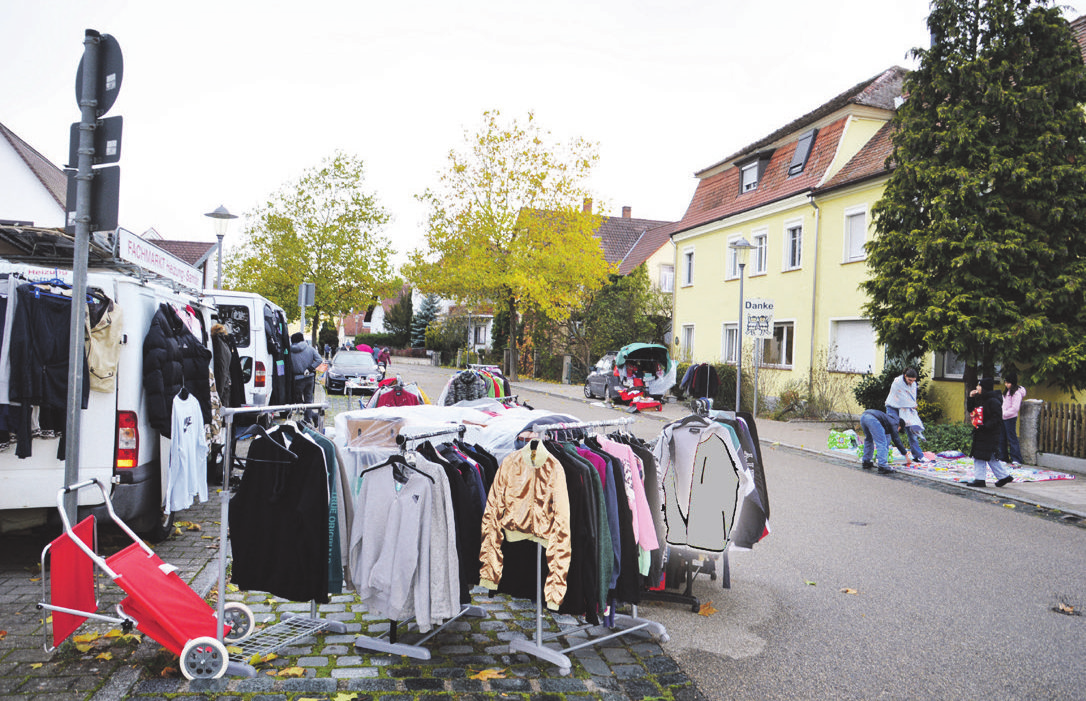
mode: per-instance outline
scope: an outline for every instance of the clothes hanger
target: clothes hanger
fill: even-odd
[[[258,423],[253,423],[247,428],[245,432],[235,438],[244,438],[249,436],[262,437],[267,439],[277,447],[283,451],[292,458],[297,459],[297,455],[291,451],[285,446],[274,439],[263,426]],[[253,459],[254,462],[279,462],[277,461]],[[250,460],[246,458],[246,463]]]
[[[406,456],[405,455],[396,453],[389,456],[386,461],[378,465],[359,471],[358,478],[369,472],[384,468],[390,465],[394,467],[394,477],[396,467],[406,468],[410,469],[428,479],[431,483],[435,483],[434,478],[413,464],[413,460],[409,460],[410,455]]]

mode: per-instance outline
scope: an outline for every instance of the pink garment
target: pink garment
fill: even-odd
[[[596,438],[600,445],[607,453],[616,457],[622,462],[628,498],[633,516],[634,541],[642,548],[649,551],[660,548],[656,534],[650,507],[647,500],[643,480],[643,465],[630,446],[600,436]]]
[[[1022,401],[1026,395],[1026,391],[1024,387],[1019,386],[1018,390],[1012,394],[1004,394],[1002,402],[1002,415],[1003,419],[1009,419],[1017,417],[1019,413]]]

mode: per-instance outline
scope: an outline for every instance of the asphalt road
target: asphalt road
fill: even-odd
[[[705,617],[673,604],[645,604],[640,612],[667,625],[671,641],[664,646],[708,698],[797,699],[1086,699],[1086,569],[1086,532],[1082,529],[1021,514],[1000,502],[938,491],[901,476],[886,477],[790,451],[763,448],[771,505],[771,534],[751,552],[730,553],[732,587],[728,591],[704,576],[695,581],[695,593],[717,611]],[[616,412],[584,402],[526,392],[521,400],[587,420],[616,417]],[[435,399],[452,372],[437,367],[393,365],[406,379],[415,380]],[[663,423],[651,414],[637,416],[632,432],[651,441]],[[1058,612],[1061,604],[1073,608],[1073,615]]]

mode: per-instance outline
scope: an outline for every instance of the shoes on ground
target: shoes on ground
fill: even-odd
[[[868,470],[872,469],[875,467],[873,462],[871,461],[863,461],[862,464],[862,468]]]
[[[895,471],[891,468],[882,466],[878,466],[877,471],[880,474],[891,474]]]
[[[1013,476],[1009,475],[996,481],[995,484],[996,487],[1002,487],[1009,483],[1013,482]]]
[[[973,480],[971,481],[961,482],[960,484],[967,486],[976,487],[986,487],[986,480]]]

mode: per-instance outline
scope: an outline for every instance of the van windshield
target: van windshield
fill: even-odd
[[[250,318],[248,306],[239,305],[219,304],[218,309],[219,320],[227,329],[234,342],[238,348],[247,348],[250,344]]]

